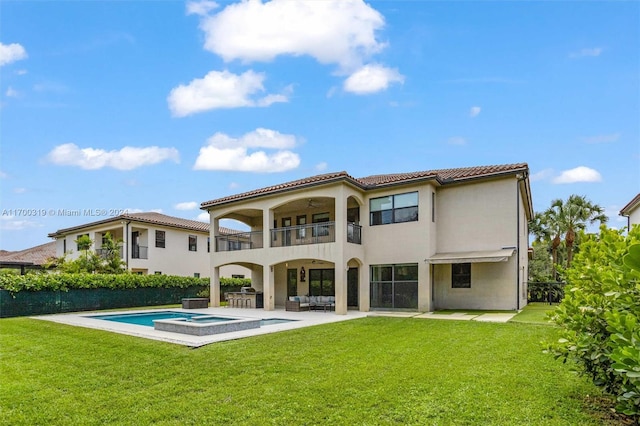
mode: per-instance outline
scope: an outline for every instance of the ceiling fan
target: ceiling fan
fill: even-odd
[[[320,206],[320,203],[315,204],[317,203],[312,199],[310,198],[308,201],[307,209],[311,208],[315,208]]]

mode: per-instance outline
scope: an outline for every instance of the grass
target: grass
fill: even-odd
[[[534,302],[528,304],[525,308],[511,319],[510,322],[515,322],[535,324],[554,325],[547,318],[547,314],[556,308],[557,304],[551,305],[547,303],[538,302]]]
[[[591,406],[585,395],[603,399],[595,387],[570,372],[568,366],[541,352],[540,341],[555,338],[555,328],[524,324],[499,324],[407,318],[372,317],[218,343],[195,349],[118,334],[24,318],[0,319],[0,425],[102,425],[106,424],[157,425],[210,424],[239,425],[591,425],[607,424]]]

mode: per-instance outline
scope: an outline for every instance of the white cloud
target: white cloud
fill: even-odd
[[[11,87],[8,87],[5,93],[5,96],[8,97],[16,98],[20,97],[20,93],[16,90]]]
[[[6,172],[0,171],[0,177],[1,179],[5,179],[9,177],[9,176]]]
[[[19,44],[15,43],[10,44],[6,45],[7,44],[0,43],[0,66],[3,66],[13,62],[27,58],[27,53],[23,46]]]
[[[240,187],[240,185],[236,182],[231,182],[228,186],[229,189],[235,189]]]
[[[321,162],[317,164],[316,163],[315,169],[318,171],[323,171],[327,169],[328,165],[326,162]]]
[[[270,94],[261,98],[254,98],[253,96],[264,91],[263,81],[265,77],[263,73],[257,73],[251,70],[247,71],[240,75],[234,74],[225,70],[221,72],[211,71],[203,79],[194,79],[187,85],[181,85],[173,89],[167,98],[170,110],[174,116],[181,117],[200,112],[220,108],[254,107],[258,106],[263,107],[268,106],[276,102],[288,102],[287,94]],[[292,90],[288,87],[286,91]]]
[[[191,1],[187,2],[186,7],[186,12],[188,16],[193,14],[203,16],[207,15],[211,11],[215,9],[219,6],[216,2],[212,1],[205,0],[201,1]]]
[[[207,145],[201,148],[193,168],[197,170],[217,170],[255,172],[280,172],[296,168],[300,163],[299,155],[287,149],[295,147],[297,143],[295,136],[283,134],[273,130],[259,128],[238,138],[233,138],[225,134],[217,133],[209,139]],[[275,153],[269,154],[264,151],[249,152],[249,149],[261,148],[276,149]]]
[[[540,171],[533,174],[531,174],[530,179],[531,182],[544,180],[552,176],[553,174],[553,169],[544,169]]]
[[[340,0],[306,1],[274,0],[264,3],[259,0],[230,4],[217,14],[203,18],[200,25],[205,34],[205,49],[222,57],[225,61],[240,60],[244,62],[263,61],[270,61],[280,55],[302,56],[307,55],[324,64],[337,63],[344,69],[354,69],[361,65],[364,59],[382,50],[386,45],[376,39],[376,32],[384,27],[384,17],[378,12],[362,0]]]
[[[7,231],[21,230],[31,228],[36,228],[44,226],[39,223],[33,221],[25,220],[19,220],[14,216],[0,216],[0,229]]]
[[[404,83],[404,77],[396,69],[392,69],[376,64],[370,64],[362,67],[349,76],[345,81],[343,86],[345,91],[357,94],[368,94],[378,92],[382,90],[386,90],[391,83]]]
[[[553,179],[553,183],[558,184],[562,184],[584,182],[600,182],[602,178],[599,172],[593,169],[584,166],[580,166],[573,169],[563,171],[560,175]]]
[[[178,210],[193,210],[198,208],[199,206],[198,202],[193,201],[191,202],[182,202],[175,205],[174,208]]]
[[[162,214],[164,210],[160,209],[145,209],[147,210],[136,208],[126,208],[122,209],[118,209],[125,212],[128,214],[143,213],[150,212],[158,213]]]
[[[448,144],[453,145],[466,145],[467,143],[466,139],[465,139],[462,137],[452,137],[448,139]]]
[[[210,223],[210,216],[208,212],[203,212],[199,214],[198,215],[195,219],[196,220],[201,222]]]
[[[593,57],[601,56],[600,55],[603,51],[603,49],[598,47],[594,48],[584,48],[578,51],[572,52],[569,55],[570,58]]]
[[[481,107],[477,106],[473,106],[472,108],[471,106],[469,113],[470,117],[477,117],[480,113],[481,111]]]
[[[27,189],[23,187],[17,187],[13,189],[13,190],[14,193],[19,194],[26,193],[27,191]]]
[[[75,166],[90,170],[100,169],[104,167],[109,167],[120,170],[131,170],[143,166],[155,164],[168,160],[179,162],[179,152],[174,148],[162,148],[155,146],[141,148],[133,147],[125,147],[119,150],[107,151],[102,149],[88,148],[80,148],[76,145],[72,143],[69,143],[57,146],[47,155],[47,160],[53,164],[67,166]]]
[[[619,133],[614,133],[616,134],[602,135],[597,135],[589,137],[584,138],[584,142],[588,143],[589,144],[610,143],[615,142],[620,138],[621,134]]]

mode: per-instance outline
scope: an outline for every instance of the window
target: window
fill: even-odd
[[[207,253],[211,252],[210,251],[210,237],[207,237]]]
[[[458,263],[451,265],[452,269],[452,288],[471,288],[471,263]]]
[[[240,275],[232,274],[232,278],[244,279],[245,277],[245,275]]]
[[[410,193],[398,194],[390,196],[375,198],[370,200],[370,225],[377,225],[415,221],[418,221],[418,192],[412,192]]]
[[[67,245],[66,236],[63,240],[63,254],[66,254],[67,250]]]
[[[297,216],[296,221],[297,226],[298,224],[298,228],[296,232],[296,238],[298,239],[302,239],[306,238],[306,227],[303,226],[307,224],[307,219],[306,215],[301,215],[303,216]]]
[[[194,273],[194,277],[196,278],[200,278],[200,273]]]
[[[313,226],[313,237],[324,236],[329,236],[329,230],[328,226],[324,225]],[[328,212],[326,213],[321,213],[313,214],[312,219],[312,223],[314,224],[328,222],[330,221],[330,216]]]
[[[155,271],[154,274],[157,275],[162,275],[162,272],[160,271]]]
[[[412,264],[378,265],[371,265],[370,299],[372,308],[391,309],[417,309],[418,305],[418,264]]]
[[[82,234],[78,235],[76,240],[77,246],[77,251],[86,250],[91,246],[87,247],[86,246],[87,241],[81,242],[81,237],[83,240],[87,240],[83,237],[89,238],[89,234]]]
[[[431,210],[432,222],[435,222],[435,208],[436,196],[435,192],[432,192],[431,206]]]
[[[189,235],[188,240],[188,247],[189,251],[197,251],[197,236],[193,235]]]
[[[155,232],[155,247],[160,248],[165,248],[165,231],[157,230]]]
[[[335,273],[334,269],[311,269],[309,272],[309,294],[312,296],[335,296]]]

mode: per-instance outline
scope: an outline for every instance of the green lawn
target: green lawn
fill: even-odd
[[[479,425],[602,425],[597,409],[590,408],[601,395],[590,383],[572,374],[568,366],[541,352],[540,341],[555,337],[555,328],[516,323],[500,324],[406,318],[372,317],[219,343],[196,349],[101,331],[24,318],[0,319],[0,425],[102,425],[106,424],[157,425]]]
[[[553,311],[557,306],[557,304],[549,305],[548,303],[534,302],[535,303],[530,303],[519,313],[510,320],[512,322],[533,323],[549,325],[554,325],[547,318],[547,314]]]

